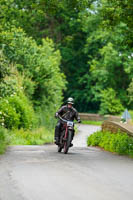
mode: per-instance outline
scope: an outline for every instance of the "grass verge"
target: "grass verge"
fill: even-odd
[[[114,134],[109,132],[105,132],[99,131],[93,134],[88,137],[87,142],[88,146],[98,146],[103,148],[108,151],[118,153],[120,155],[127,155],[131,157],[133,157],[133,138],[129,137],[127,134],[119,133],[121,132]]]
[[[25,129],[15,130],[10,132],[11,134],[11,138],[10,145],[40,145],[48,143],[53,143],[53,131],[50,131],[44,127],[40,127],[40,128],[33,130],[23,130]]]
[[[5,152],[6,148],[10,141],[9,138],[8,130],[2,127],[0,127],[0,154],[3,154]]]
[[[18,130],[8,130],[4,128],[0,127],[0,154],[4,154],[8,145],[40,145],[53,143],[54,139],[54,130],[51,131],[44,127],[41,127],[37,129],[33,130],[26,130],[22,129]]]
[[[82,124],[90,125],[94,125],[101,126],[103,122],[104,121],[88,121],[82,120]]]

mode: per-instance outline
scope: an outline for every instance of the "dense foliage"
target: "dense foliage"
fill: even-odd
[[[101,94],[102,99],[101,97],[100,112],[100,114],[105,115],[103,114],[107,114],[109,113],[113,115],[121,113],[121,111],[125,110],[124,109],[119,99],[116,98],[116,94],[114,90],[112,88],[108,88],[108,89],[102,91]]]
[[[103,148],[108,151],[115,152],[122,155],[126,155],[133,156],[133,138],[128,136],[127,134],[118,133],[114,134],[113,134],[109,132],[102,132],[100,131],[93,134],[88,137],[87,142],[88,146],[98,146]]]
[[[102,106],[101,102],[102,100],[101,91],[111,88],[115,91],[117,100],[125,107],[132,108],[132,102],[129,103],[128,87],[132,80],[133,76],[133,51],[132,34],[133,26],[132,19],[133,15],[132,6],[132,0],[123,1],[107,0],[85,0],[81,1],[77,0],[65,0],[61,1],[55,0],[50,1],[44,0],[35,1],[1,0],[1,23],[0,30],[7,35],[4,31],[13,32],[11,37],[11,34],[2,39],[4,47],[8,42],[12,44],[6,55],[10,53],[15,55],[12,49],[15,42],[15,37],[16,37],[16,42],[19,43],[16,51],[17,57],[14,61],[17,59],[18,68],[23,71],[23,67],[20,65],[24,65],[23,54],[27,54],[26,47],[26,42],[29,46],[29,42],[34,40],[28,37],[32,37],[35,39],[31,48],[29,48],[29,54],[32,52],[36,45],[47,46],[46,43],[52,43],[43,39],[47,37],[50,38],[54,41],[56,49],[60,50],[61,56],[62,58],[60,68],[65,73],[68,84],[67,85],[67,89],[64,93],[65,100],[69,96],[73,96],[75,99],[75,103],[78,110],[83,112],[101,112]],[[32,78],[28,76],[25,85],[28,94],[34,94],[33,99],[35,103],[42,101],[44,96],[35,91],[39,90],[42,93],[47,86],[38,85],[37,88],[34,84],[33,77],[38,84],[38,73],[34,74]],[[17,38],[22,38],[22,33],[19,35],[20,30],[19,26],[25,31],[27,35],[23,34],[23,38],[26,36],[27,38],[24,42],[22,49],[19,50],[21,43]],[[15,36],[12,27],[16,27],[19,30]],[[56,90],[52,80],[50,87],[53,86],[53,91]],[[41,76],[41,72],[39,72],[39,80],[43,81]],[[33,72],[34,65],[32,62],[31,67]],[[35,55],[31,56],[30,62]],[[47,103],[51,101],[48,97]],[[19,53],[22,58],[18,58]],[[59,55],[56,50],[57,58]],[[49,96],[49,90],[47,90],[48,94],[47,97]],[[104,112],[110,112],[108,109]],[[36,97],[40,100],[36,101]],[[10,41],[14,38],[13,42]],[[4,43],[5,38],[7,41]],[[25,64],[29,66],[29,63]],[[58,97],[61,94],[60,91]]]
[[[27,37],[25,33],[20,29],[13,28],[11,31],[4,31],[0,33],[0,40],[1,44],[5,44],[4,45],[3,51],[9,61],[16,64],[16,67],[19,72],[24,76],[23,81],[23,86],[25,90],[25,93],[37,104],[42,105],[42,103],[46,105],[48,105],[51,101],[53,104],[57,104],[61,102],[61,92],[64,87],[64,83],[63,82],[64,76],[60,72],[59,68],[60,60],[60,55],[59,51],[54,51],[54,47],[52,41],[47,39],[42,41],[42,45],[37,45],[35,41],[31,38]]]
[[[32,128],[35,126],[36,122],[34,111],[30,103],[26,97],[22,94],[18,94],[20,95],[11,95],[10,97],[4,98],[0,101],[0,119],[1,125],[8,129],[17,128],[31,129]]]
[[[11,71],[11,75],[6,74],[5,78],[1,82],[1,96],[6,98],[2,99],[0,104],[2,113],[8,116],[5,121],[5,127],[12,128],[13,123],[15,128],[27,128],[31,127],[30,120],[33,124],[34,122],[31,112],[33,113],[32,109],[30,105],[26,99],[30,99],[35,107],[34,108],[36,109],[41,106],[44,110],[50,109],[54,113],[61,103],[62,97],[62,90],[65,86],[65,82],[64,75],[60,71],[59,67],[60,61],[60,56],[59,51],[55,51],[53,45],[52,41],[47,39],[42,41],[42,45],[37,45],[35,41],[31,38],[27,37],[25,33],[20,29],[13,28],[11,31],[1,31],[0,36],[1,48],[3,48],[3,53],[8,61],[13,64],[13,67],[10,66]],[[25,95],[21,95],[22,91]],[[9,100],[9,104],[5,103]]]
[[[10,129],[15,128],[19,128],[30,129],[36,126],[46,126],[49,128],[54,127],[55,123],[53,119],[54,114],[66,98],[70,96],[74,97],[77,110],[81,112],[99,112],[103,114],[119,114],[125,107],[131,109],[133,105],[132,91],[133,69],[133,25],[132,16],[133,18],[132,0],[121,1],[109,0],[37,0],[31,0],[27,1],[23,0],[1,0],[0,3],[0,94],[0,125]]]

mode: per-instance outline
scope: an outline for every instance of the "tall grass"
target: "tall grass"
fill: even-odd
[[[52,109],[45,108],[45,110],[42,108],[43,109],[39,108],[36,113],[38,120],[39,124],[37,125],[40,127],[45,127],[49,130],[54,129],[57,122],[57,119],[53,116],[55,115],[55,111]]]
[[[53,141],[53,131],[50,131],[45,128],[45,127],[42,127],[38,128],[34,130],[23,130],[25,129],[15,130],[10,132],[11,136],[11,140],[10,145],[40,145],[48,143],[52,143]]]
[[[10,138],[8,132],[8,130],[2,127],[0,127],[0,154],[3,154],[5,151],[7,146],[10,142]]]
[[[7,145],[41,145],[49,143],[53,143],[54,139],[54,129],[56,122],[56,120],[50,112],[45,113],[43,112],[39,112],[37,115],[39,123],[37,127],[35,129],[31,130],[32,129],[27,129],[27,130],[22,128],[20,129],[16,129],[8,130],[1,127],[0,128],[0,154],[4,153],[6,149]]]

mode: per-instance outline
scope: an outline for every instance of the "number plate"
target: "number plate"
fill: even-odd
[[[73,126],[74,123],[72,121],[68,121],[67,123],[67,127],[68,126],[74,127]]]

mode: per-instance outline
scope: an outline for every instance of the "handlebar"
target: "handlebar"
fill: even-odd
[[[62,117],[58,115],[58,118],[62,121],[66,123],[67,123],[67,120],[63,119]]]
[[[58,115],[58,118],[62,121],[66,123],[69,121],[72,121],[70,120],[66,120],[62,118],[62,117]],[[80,122],[82,121],[78,122],[78,123],[82,123]]]

